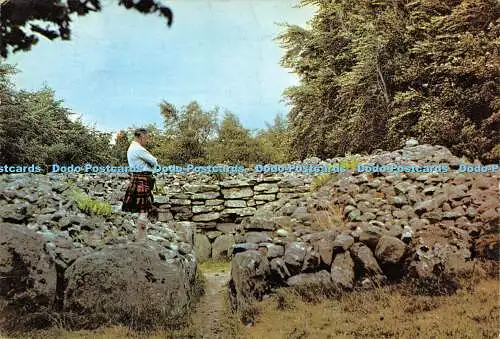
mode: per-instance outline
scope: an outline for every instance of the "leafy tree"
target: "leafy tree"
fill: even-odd
[[[1,24],[0,55],[6,59],[10,52],[27,51],[38,42],[40,36],[53,40],[57,38],[68,41],[71,37],[70,24],[72,20],[71,14],[82,16],[102,11],[101,0],[20,0],[6,0],[0,4],[0,20]],[[129,9],[133,9],[144,14],[158,13],[162,17],[166,18],[168,27],[172,24],[173,14],[170,8],[162,5],[158,0],[117,0],[119,5]]]
[[[16,70],[11,66],[0,63],[0,163],[17,165],[58,163],[63,164],[83,164],[88,162],[92,163],[105,164],[111,161],[110,134],[100,132],[94,128],[86,126],[79,120],[73,122],[70,118],[71,112],[63,106],[62,101],[55,99],[54,92],[49,88],[43,88],[35,92],[17,91],[10,82],[9,78]]]
[[[209,140],[215,136],[216,120],[218,108],[205,112],[195,100],[179,110],[172,105],[166,102],[160,103],[160,110],[165,120],[165,127],[163,132],[158,132],[159,140],[159,144],[153,148],[157,155],[158,154],[161,161],[167,163],[181,164],[190,163],[198,164],[205,163],[207,158],[207,147]]]
[[[261,130],[257,133],[256,140],[258,143],[262,153],[259,161],[277,163],[284,163],[292,160],[295,156],[291,150],[289,139],[290,138],[289,134],[288,123],[281,115],[277,114],[272,125],[266,122],[266,128]]]
[[[217,129],[217,138],[210,143],[209,150],[209,158],[211,163],[217,163],[240,164],[248,165],[251,163],[255,163],[259,158],[261,151],[257,142],[253,137],[248,129],[243,128],[238,118],[234,113],[226,112],[220,124]]]
[[[500,67],[498,56],[499,16],[500,8],[494,0],[422,0],[340,1],[304,0],[301,5],[313,4],[318,8],[309,30],[286,24],[287,30],[277,38],[286,50],[281,65],[293,69],[300,77],[300,85],[287,89],[285,93],[291,107],[289,114],[291,146],[302,157],[313,155],[324,157],[353,153],[369,152],[377,148],[393,149],[401,146],[405,139],[413,137],[424,143],[440,144],[450,148],[455,154],[479,158],[485,161],[497,161],[500,157],[498,153],[500,122],[500,103],[498,99],[498,74]]]
[[[113,147],[113,156],[115,159],[115,164],[118,165],[125,166],[128,164],[127,153],[130,142],[126,131],[122,130],[118,132],[116,137],[115,144]]]

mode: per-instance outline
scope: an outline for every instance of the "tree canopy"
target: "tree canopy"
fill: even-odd
[[[0,163],[10,165],[84,164],[89,163],[105,165],[127,165],[127,150],[136,128],[143,127],[149,131],[149,142],[146,146],[161,164],[204,164],[225,163],[249,165],[259,162],[272,162],[281,161],[287,157],[286,140],[286,121],[277,115],[273,125],[267,124],[267,128],[259,131],[256,136],[242,126],[236,115],[230,112],[226,112],[221,122],[217,121],[219,111],[217,107],[210,110],[203,109],[195,100],[180,109],[165,101],[159,104],[159,112],[165,121],[161,128],[155,124],[149,124],[145,126],[132,126],[118,132],[115,140],[115,144],[111,146],[111,133],[104,133],[91,126],[84,125],[80,119],[74,119],[74,112],[67,108],[62,101],[57,99],[53,90],[47,87],[32,92],[16,89],[11,80],[12,75],[19,71],[14,66],[0,62]]]
[[[53,91],[46,87],[34,92],[16,90],[9,77],[18,70],[7,64],[0,63],[0,163],[12,165],[42,164],[82,164],[86,163],[109,164],[112,159],[110,144],[110,134],[101,132],[94,128],[85,125],[78,119],[72,119],[73,113],[63,105],[62,101],[56,99]]]
[[[68,41],[71,37],[71,14],[82,16],[102,11],[102,0],[7,0],[2,5],[0,2],[0,21],[1,25],[0,36],[0,55],[6,59],[11,52],[27,51],[38,42],[40,36],[53,40],[57,38]],[[146,14],[156,13],[167,20],[167,25],[171,26],[173,19],[173,14],[170,8],[163,5],[158,1],[154,0],[116,0],[120,6]]]
[[[369,152],[377,148],[394,149],[401,146],[406,138],[413,137],[421,142],[446,146],[456,154],[488,161],[497,161],[500,157],[500,108],[498,75],[500,70],[498,37],[500,5],[495,0],[381,0],[377,1],[365,0],[305,0],[300,4],[317,6],[317,11],[308,30],[291,24],[278,38],[286,52],[281,65],[292,69],[300,78],[300,85],[286,89],[285,95],[291,107],[289,114],[291,133],[291,145],[301,158],[311,155],[322,157],[339,155],[349,152]]]

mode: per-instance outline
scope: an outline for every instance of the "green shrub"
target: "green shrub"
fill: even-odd
[[[165,195],[166,193],[164,185],[158,185],[156,182],[152,191],[153,194],[158,195]]]
[[[108,216],[112,214],[112,207],[109,203],[102,201],[92,199],[86,194],[80,190],[75,188],[72,188],[69,194],[70,198],[77,203],[79,209],[88,214],[93,215]]]
[[[354,155],[349,152],[347,154],[346,152],[344,159],[340,162],[340,166],[346,170],[356,170],[359,163],[360,164],[361,162],[361,158],[359,154],[354,154]]]
[[[321,187],[323,186],[332,179],[335,174],[336,173],[326,173],[318,175],[313,179],[313,180],[311,184],[310,185],[310,191],[314,192],[315,191],[316,191]]]
[[[358,154],[351,154],[349,151],[339,163],[333,163],[327,165],[328,171],[331,171],[334,167],[339,166],[344,170],[348,171],[349,170],[353,171],[357,170],[357,165],[361,163],[361,156]],[[333,173],[327,172],[329,173],[324,173],[316,176],[313,180],[310,186],[310,191],[315,191],[329,182],[333,179],[338,177],[339,173],[331,172]]]

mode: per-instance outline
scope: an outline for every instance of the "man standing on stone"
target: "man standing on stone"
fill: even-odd
[[[141,128],[134,131],[135,138],[131,143],[128,149],[127,154],[129,169],[132,173],[132,177],[123,200],[122,211],[135,213],[139,213],[139,217],[137,223],[137,240],[143,240],[146,236],[146,228],[148,221],[148,214],[153,208],[153,196],[152,192],[155,180],[152,174],[154,169],[158,164],[157,159],[150,154],[144,147],[148,140],[148,133],[146,129]]]

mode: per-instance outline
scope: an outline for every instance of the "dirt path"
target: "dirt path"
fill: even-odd
[[[205,288],[205,294],[201,299],[197,306],[193,320],[196,329],[200,338],[225,339],[224,332],[225,325],[224,300],[224,296],[227,291],[227,283],[229,280],[229,272],[205,272],[204,275],[206,283]]]

